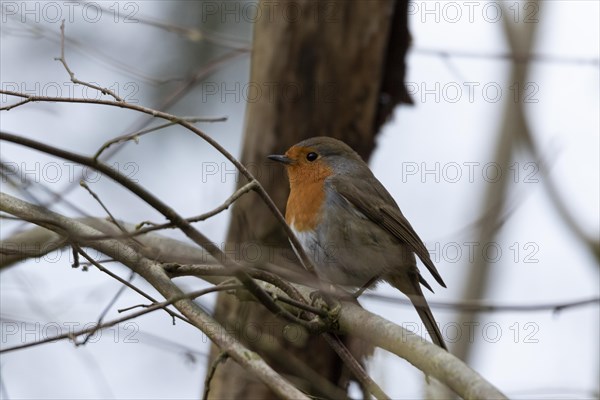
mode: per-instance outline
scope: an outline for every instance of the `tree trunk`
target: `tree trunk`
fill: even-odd
[[[343,139],[367,160],[374,147],[374,137],[396,105],[409,99],[403,84],[404,74],[404,58],[409,42],[407,23],[407,1],[358,1],[322,2],[307,0],[284,3],[264,1],[259,4],[261,15],[255,22],[245,137],[241,161],[251,169],[283,212],[289,189],[283,167],[267,161],[266,155],[283,152],[291,145],[305,138],[322,135]],[[220,295],[214,316],[236,337],[265,358],[267,362],[310,395],[329,397],[335,396],[335,387],[329,389],[314,379],[320,377],[340,386],[347,381],[340,360],[321,338],[303,333],[300,329],[274,317],[260,305],[239,302],[232,296]],[[227,240],[232,249],[242,243],[249,249],[284,248],[289,252],[289,245],[281,227],[257,195],[247,195],[235,203]],[[218,367],[211,384],[210,398],[272,398],[272,393],[232,361],[228,361]],[[260,251],[260,255],[250,260],[279,263],[294,257],[278,251]],[[219,355],[219,350],[213,346],[209,364]],[[317,374],[301,368],[302,363]]]

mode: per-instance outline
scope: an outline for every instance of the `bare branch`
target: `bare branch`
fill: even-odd
[[[512,305],[502,304],[495,304],[490,302],[480,301],[447,302],[433,301],[428,301],[429,306],[434,309],[438,309],[455,310],[467,312],[485,312],[489,313],[500,312],[533,312],[550,311],[556,313],[569,309],[573,309],[595,304],[600,304],[600,297],[592,297],[587,299],[541,304],[516,304]],[[412,306],[410,300],[396,297],[382,295],[375,293],[367,293],[362,297],[370,298],[381,301],[409,306]]]
[[[241,39],[229,37],[214,32],[210,32],[205,29],[197,29],[184,27],[161,21],[152,18],[141,16],[136,14],[135,19],[136,22],[161,29],[167,32],[174,33],[190,41],[199,41],[204,40],[214,44],[239,50],[250,51],[251,47],[251,43],[249,41]],[[110,9],[97,5],[96,7],[106,12],[111,13]],[[126,19],[130,17],[125,17]]]
[[[101,154],[110,147],[115,144],[123,143],[129,141],[133,141],[137,144],[140,137],[146,134],[166,128],[172,126],[176,124],[175,122],[168,122],[160,125],[142,130],[137,131],[133,133],[120,136],[109,141],[102,145],[92,158],[97,161]],[[204,122],[223,122],[227,120],[227,117],[206,118],[192,117],[186,117],[181,118],[191,123]]]
[[[79,238],[87,241],[109,239],[130,239],[141,236],[154,231],[172,228],[176,228],[176,225],[172,223],[158,224],[151,221],[142,221],[142,222],[133,227],[129,230],[122,229],[120,233],[113,233],[101,235],[97,237],[85,237]],[[220,205],[214,209],[210,211],[194,217],[186,218],[186,221],[191,223],[203,221],[212,217],[228,209],[234,202],[247,193],[257,188],[258,182],[256,181],[251,181],[236,191]],[[4,266],[4,262],[0,262],[0,267]],[[142,228],[145,225],[151,225],[150,227]],[[6,216],[6,218],[17,219],[13,217]]]
[[[113,296],[108,303],[104,308],[100,314],[96,321],[96,325],[101,325],[105,317],[112,308],[117,301],[126,290],[127,286],[123,285],[118,288],[117,292]],[[85,338],[82,343],[82,345],[87,344],[89,340],[93,335],[93,333],[89,333]],[[131,270],[128,278],[127,282],[131,283],[136,274]],[[175,317],[173,317],[173,324],[175,324]]]
[[[452,354],[381,317],[368,312],[357,305],[349,302],[343,302],[338,319],[341,332],[354,335],[377,346],[389,351],[408,361],[420,370],[445,384],[464,399],[506,399],[505,395]]]
[[[289,320],[300,324],[312,331],[321,331],[323,327],[320,321],[303,321],[279,306],[260,286],[256,284],[239,264],[225,253],[214,243],[196,229],[173,209],[144,188],[111,167],[103,163],[84,156],[29,139],[6,133],[0,131],[0,139],[15,143],[90,167],[112,179],[126,188],[162,214],[180,229],[187,236],[198,245],[207,250],[209,254],[225,266],[233,270],[237,279],[270,311]],[[265,192],[266,197],[277,211],[281,215],[272,201]],[[184,121],[178,120],[182,124],[186,124],[195,129],[195,127]],[[257,183],[257,190],[262,189],[261,185]],[[39,221],[30,221],[40,225]],[[125,105],[127,103],[118,103]]]
[[[35,179],[31,179],[24,173],[19,168],[15,163],[10,163],[10,165],[4,160],[0,160],[0,175],[3,181],[14,187],[26,197],[30,199],[36,204],[42,204],[41,200],[33,194],[31,188],[34,187],[50,197],[52,202],[53,202],[60,198],[63,192],[58,193],[43,183]],[[85,211],[74,203],[66,199],[62,199],[62,201],[65,205],[81,215],[87,215],[86,211]]]
[[[27,98],[14,104],[3,107],[0,108],[0,111],[9,111],[12,109],[33,101],[31,98]]]
[[[206,261],[206,254],[198,248],[177,240],[157,235],[141,235],[136,237],[144,246],[137,250],[148,257],[169,262],[162,267],[173,277],[186,276],[195,276],[212,283],[218,283],[217,279],[211,278],[217,276],[232,276],[231,272],[227,271],[213,260]],[[44,228],[34,227],[29,230],[21,232],[3,240],[0,246],[0,269],[26,258],[41,257],[69,244],[58,235]],[[537,312],[560,312],[573,310],[600,303],[600,298],[593,297],[577,300],[532,304],[499,304],[494,302],[476,301],[447,302],[443,301],[427,301],[433,309],[489,313],[512,312],[524,313]],[[104,233],[98,239],[120,238],[119,233],[114,230],[105,219],[96,218],[79,218],[74,220],[90,226]],[[372,292],[367,292],[361,297],[411,307],[410,300],[394,296],[388,296]],[[319,315],[316,308],[288,298],[278,297],[274,301],[280,301]],[[288,273],[285,278],[297,283],[307,283],[305,276],[294,276],[291,270],[278,268],[275,273],[280,274]],[[129,230],[133,229],[133,225],[121,223]],[[276,266],[266,265],[257,267],[269,269]],[[254,278],[266,280],[257,274]],[[103,272],[112,273],[102,267]],[[167,261],[177,259],[182,261]],[[39,251],[28,250],[33,248]]]
[[[337,318],[340,333],[350,333],[396,354],[405,359],[427,374],[443,382],[464,398],[469,399],[477,398],[504,399],[504,395],[453,355],[394,324],[363,309],[354,303],[342,302]],[[252,371],[276,393],[283,397],[305,398],[303,394],[293,388],[260,359],[221,329],[218,333],[213,329],[219,324],[189,299],[177,300],[178,296],[186,296],[171,281],[160,265],[139,255],[136,250],[120,241],[108,239],[103,241],[97,241],[90,244],[96,249],[116,259],[136,271],[168,299],[174,300],[174,305],[197,327],[204,332],[223,350],[244,367]],[[0,210],[37,223],[50,229],[61,229],[72,239],[80,235],[98,234],[95,229],[37,206],[29,204],[6,194],[0,193]],[[313,289],[307,287],[295,286],[302,297],[306,298]],[[151,307],[160,308],[159,303]]]
[[[229,285],[227,286],[217,286],[177,296],[169,300],[148,306],[145,309],[105,323],[97,323],[96,325],[73,332],[47,337],[39,340],[1,349],[0,353],[6,353],[15,351],[61,340],[69,339],[73,341],[76,346],[86,345],[88,337],[101,330],[112,327],[123,322],[127,321],[166,307],[174,303],[183,299],[193,299],[203,295],[217,291],[228,290],[242,287],[239,285]],[[82,342],[77,342],[77,337],[86,335],[86,339]]]
[[[208,400],[208,395],[210,391],[210,383],[219,364],[226,361],[228,357],[227,353],[221,352],[215,359],[211,364],[209,371],[206,376],[204,384],[203,400]]]
[[[108,216],[111,222],[115,224],[122,232],[127,233],[126,231],[115,218],[106,206],[99,197],[89,186],[84,180],[80,180],[80,186],[84,188],[99,204],[106,213]]]
[[[378,400],[389,399],[389,397],[372,379],[364,370],[362,367],[350,352],[336,336],[332,334],[327,333],[322,336],[338,355],[353,374],[361,385]]]
[[[234,202],[245,194],[256,189],[259,185],[258,181],[253,180],[237,190],[219,206],[208,212],[192,218],[188,218],[187,221],[191,223],[203,221],[216,215],[223,211],[227,210]],[[149,221],[143,221],[135,227],[139,230],[134,234],[144,234],[153,231],[175,227],[172,223],[163,224],[159,225]],[[151,227],[143,229],[139,229],[146,225],[152,225]]]
[[[280,376],[255,353],[248,349],[223,330],[216,330],[220,325],[200,307],[188,298],[184,298],[174,302],[175,307],[199,329],[205,333],[211,340],[244,368],[253,373],[278,396],[288,398],[308,399],[305,395]],[[133,248],[120,241],[112,239],[93,242],[94,248],[124,264],[139,274],[160,292],[166,299],[173,299],[183,295],[182,291],[173,283],[159,264],[142,256]],[[68,236],[71,241],[81,235],[95,235],[99,232],[92,228],[38,206],[32,205],[4,193],[0,193],[0,210],[20,217],[25,220],[31,221],[50,229],[60,227]]]
[[[568,57],[529,53],[525,54],[509,53],[487,53],[463,51],[451,51],[429,48],[415,48],[413,52],[420,54],[439,57],[444,59],[453,58],[491,59],[495,60],[510,61],[518,64],[534,62],[565,64],[571,64],[585,66],[587,65],[595,67],[600,66],[600,60],[596,58]]]
[[[74,73],[69,67],[66,61],[65,54],[65,20],[63,19],[61,23],[60,29],[61,33],[61,56],[54,59],[60,61],[70,77],[70,80],[75,84],[80,84],[87,87],[94,89],[100,92],[104,95],[108,95],[112,97],[119,102],[124,102],[124,100],[108,88],[101,87],[97,85],[90,83],[82,81],[76,78]]]
[[[95,260],[79,246],[74,245],[74,249],[85,258],[87,259],[89,263],[93,265],[101,271],[105,273],[113,278],[123,284],[123,287],[128,287],[152,302],[157,304],[157,301],[151,296],[135,286],[130,281],[122,279],[122,278],[103,267],[100,263]],[[173,319],[173,324],[175,324],[175,318],[178,318],[186,322],[191,324],[191,322],[186,318],[176,313],[165,307],[164,309]]]
[[[95,99],[36,96],[14,91],[0,90],[1,94],[29,99],[31,101],[57,102],[97,104],[128,109],[151,115],[155,117],[171,121],[193,132],[211,145],[233,164],[248,181],[256,180],[246,167],[214,139],[193,125],[177,116],[160,111],[129,103]],[[287,224],[283,216],[262,185],[258,184],[256,190],[263,201],[282,226],[292,245],[295,249],[301,263],[309,272],[315,273],[315,268],[311,260],[307,255],[294,233]],[[21,144],[30,143],[26,146],[47,152],[51,148],[42,144],[32,147],[33,141],[3,132],[0,135],[7,140],[10,136],[10,141]],[[194,241],[199,240],[198,233],[179,216],[177,227],[187,226],[182,231]],[[104,173],[123,185],[123,180],[130,182],[127,178],[118,174]],[[78,156],[78,162],[92,167],[102,165],[97,162],[90,165],[89,158]],[[68,153],[56,148],[62,155],[54,154],[61,157]],[[210,252],[217,252],[216,248],[206,249]],[[121,180],[114,177],[119,175]],[[106,167],[103,171],[97,170],[105,173]],[[167,207],[170,211],[175,212]],[[135,194],[140,195],[134,191]]]

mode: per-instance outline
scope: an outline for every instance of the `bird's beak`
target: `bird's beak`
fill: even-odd
[[[271,160],[282,163],[287,165],[292,164],[293,160],[288,157],[284,155],[270,155],[266,157],[269,158]]]

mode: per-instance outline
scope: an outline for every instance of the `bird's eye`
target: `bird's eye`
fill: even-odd
[[[315,161],[318,157],[318,154],[314,152],[310,152],[306,155],[306,159],[311,162]]]

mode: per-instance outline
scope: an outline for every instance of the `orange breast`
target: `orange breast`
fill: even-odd
[[[322,207],[325,201],[324,180],[332,174],[332,170],[321,162],[310,167],[302,165],[292,166],[288,166],[288,173],[290,181],[290,193],[287,204],[286,211],[286,222],[296,230],[299,231],[314,230],[315,226],[319,223],[321,217]]]
[[[319,216],[325,197],[323,186],[315,183],[299,188],[291,189],[290,195],[288,199],[286,210],[286,222],[296,230],[299,231],[313,230],[319,221]]]

